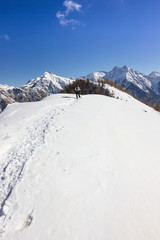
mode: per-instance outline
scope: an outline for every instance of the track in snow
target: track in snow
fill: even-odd
[[[18,179],[10,196],[3,208],[4,214],[1,219],[5,220],[2,228],[4,240],[28,240],[32,239],[41,240],[59,239],[76,240],[100,239],[121,240],[127,239],[134,240],[159,240],[160,234],[159,226],[160,218],[160,194],[158,190],[160,185],[159,140],[160,133],[159,128],[159,114],[150,108],[128,96],[127,101],[122,101],[102,96],[87,96],[77,101],[72,99],[67,106],[62,104],[48,109],[49,98],[45,100],[47,109],[34,120],[34,126],[27,130],[28,138],[18,145],[26,146],[28,157],[25,164],[25,168]],[[125,99],[126,94],[121,93],[122,100]],[[61,101],[61,96],[57,97],[57,102]]]
[[[50,130],[50,126],[54,127],[57,132],[57,127],[55,124],[55,118],[68,107],[75,103],[78,100],[72,100],[68,103],[60,104],[47,112],[38,119],[35,120],[24,136],[23,141],[16,145],[16,148],[11,151],[6,158],[2,161],[1,165],[0,180],[0,223],[4,223],[2,229],[0,229],[0,233],[3,233],[4,229],[5,220],[8,214],[10,207],[9,199],[15,197],[12,194],[18,182],[20,182],[23,176],[23,170],[26,164],[32,157],[36,149],[45,143],[45,139],[46,135]]]

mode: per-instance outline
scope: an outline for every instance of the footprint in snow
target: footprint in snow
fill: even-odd
[[[27,228],[32,224],[33,218],[32,213],[30,213],[30,214],[26,216],[22,222],[18,225],[17,230],[18,231],[22,231]]]

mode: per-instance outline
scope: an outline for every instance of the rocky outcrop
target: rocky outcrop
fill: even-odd
[[[22,88],[18,88],[10,87],[5,86],[5,88],[1,87],[0,90],[0,112],[1,112],[5,109],[7,105],[12,103],[15,102],[29,102],[38,101],[42,99],[48,95],[42,90],[38,90],[40,91],[38,92],[32,89],[23,87]]]

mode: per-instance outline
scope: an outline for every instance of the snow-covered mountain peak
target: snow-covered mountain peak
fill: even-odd
[[[111,70],[118,70],[119,68],[120,67],[116,66]]]
[[[139,88],[144,91],[147,91],[148,86],[150,89],[151,87],[151,83],[147,78],[146,79],[144,74],[134,70],[133,69],[128,67],[125,64],[124,66],[120,68],[116,67],[111,70],[111,71],[106,74],[106,78],[107,77],[112,80],[116,82],[117,84],[121,84],[125,85],[126,89],[132,84],[136,85]]]
[[[126,66],[120,67],[116,67],[118,66],[114,67],[110,72],[107,72],[106,77],[107,77],[112,80],[114,81],[120,79],[125,79],[126,77],[126,73],[129,72],[130,69]]]
[[[155,71],[152,71],[148,76],[155,78],[156,77],[160,77],[160,73]]]
[[[55,77],[59,77],[59,76],[49,71],[44,72],[41,76],[41,79],[43,77],[48,79],[51,78]]]
[[[122,68],[123,70],[130,71],[128,70],[132,69],[127,66],[125,64]]]
[[[106,72],[104,71],[97,71],[99,72],[94,72],[89,74],[85,77],[82,78],[87,79],[94,81],[93,82],[99,81],[97,80],[104,78],[106,74]]]
[[[133,71],[133,70],[125,65],[122,67],[117,67],[117,66],[113,68],[110,72],[117,75],[117,74],[124,75],[128,72]]]
[[[125,65],[122,67],[115,66],[111,71],[117,71],[126,72],[130,70],[130,69],[132,69],[127,66]]]
[[[5,85],[0,84],[0,89],[6,90],[11,89],[15,88],[13,86],[9,86],[5,84]]]
[[[134,96],[141,98],[143,94],[143,99],[146,94],[152,93],[150,94],[154,94],[153,91],[159,94],[157,88],[157,82],[160,81],[160,74],[156,72],[152,73],[153,74],[149,77],[144,74],[134,70],[125,65],[122,67],[115,66],[112,70],[108,72],[102,71],[98,72],[94,72],[90,74],[83,78],[84,79],[88,79],[94,82],[97,82],[97,80],[102,79],[109,79],[119,85],[121,85],[126,89],[132,92]],[[151,78],[151,76],[155,76],[155,78]]]
[[[40,76],[30,80],[27,84],[31,83],[35,82],[34,83],[42,81],[40,82],[43,82],[44,79],[50,80],[48,81],[55,79],[53,78],[60,77],[55,74],[51,72],[47,71],[45,72],[41,75]]]
[[[40,76],[34,79],[31,79],[25,86],[36,90],[37,91],[43,90],[47,95],[52,93],[56,93],[60,91],[67,85],[74,81],[74,79],[63,77],[57,75],[51,72],[47,71]]]

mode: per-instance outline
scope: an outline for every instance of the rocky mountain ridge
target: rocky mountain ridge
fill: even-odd
[[[143,100],[146,99],[154,104],[156,101],[160,102],[160,73],[156,72],[152,72],[151,74],[147,75],[144,74],[134,70],[133,69],[126,66],[120,67],[122,68],[115,66],[111,71],[107,72],[104,71],[94,72],[82,78],[84,79],[88,79],[94,82],[96,82],[99,80],[104,79],[108,79],[115,82],[118,85],[122,85],[122,87],[126,90],[131,92],[133,96]]]
[[[88,79],[96,84],[100,80],[108,79],[115,82],[117,85],[122,85],[124,89],[130,91],[132,95],[140,99],[147,99],[147,101],[156,102],[156,101],[160,102],[160,73],[156,72],[152,72],[151,74],[147,75],[134,70],[126,66],[120,67],[115,66],[111,71],[107,72],[103,71],[95,72],[79,78],[84,79]],[[9,104],[15,102],[23,102],[38,101],[47,96],[53,94],[60,92],[67,85],[71,83],[77,79],[75,78],[69,78],[58,76],[53,73],[49,72],[45,72],[45,73],[38,77],[30,80],[27,84],[20,87],[10,87],[6,85],[0,85],[0,112]]]
[[[20,87],[12,87],[5,85],[0,85],[0,113],[4,110],[7,105],[16,102],[27,102],[38,101],[51,94],[53,94],[57,93],[64,88],[67,84],[72,83],[75,79],[66,78],[58,76],[50,72],[45,72],[45,73],[41,75],[41,76],[34,79],[31,79],[27,84]]]
[[[129,87],[130,83],[132,83],[141,89],[146,92],[148,91],[148,88],[154,91],[156,92],[154,93],[160,94],[160,92],[157,85],[159,83],[160,79],[160,73],[156,72],[152,72],[151,74],[147,75],[144,74],[134,70],[133,69],[126,66],[123,66],[122,68],[115,66],[111,71],[107,72],[102,71],[98,72],[94,72],[90,74],[85,77],[82,78],[86,79],[88,78],[91,80],[96,82],[98,80],[107,78],[115,82],[119,85],[122,84],[126,89]],[[126,84],[123,83],[126,82]]]

